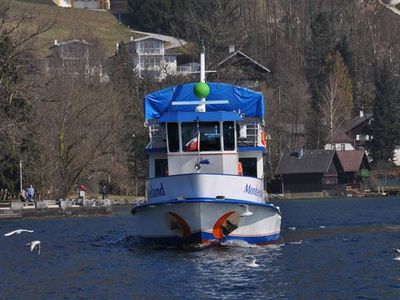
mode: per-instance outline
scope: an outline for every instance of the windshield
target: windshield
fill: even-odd
[[[200,143],[200,151],[221,151],[220,128],[220,122],[202,122],[200,123],[182,123],[181,127],[182,133],[182,143],[183,151],[187,152],[194,151],[199,151],[199,141]]]

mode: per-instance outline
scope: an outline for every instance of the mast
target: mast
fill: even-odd
[[[200,53],[200,82],[205,83],[205,48],[203,44],[201,55]],[[196,107],[195,111],[198,112],[205,112],[206,110],[206,105],[205,98],[201,98],[201,103]]]

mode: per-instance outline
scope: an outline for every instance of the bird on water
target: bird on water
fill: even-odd
[[[257,261],[255,257],[251,256],[253,257],[249,257],[251,258],[250,264],[249,262],[246,266],[251,267],[257,267],[260,265],[255,262]]]

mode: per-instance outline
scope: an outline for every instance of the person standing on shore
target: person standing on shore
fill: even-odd
[[[32,185],[30,185],[27,190],[27,195],[29,203],[30,202],[32,202],[34,198],[35,191]]]
[[[20,194],[20,200],[23,202],[27,201],[26,200],[26,192],[23,188]]]

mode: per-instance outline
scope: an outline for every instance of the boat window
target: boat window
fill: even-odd
[[[203,122],[205,123],[200,123],[200,151],[219,151],[221,150],[220,129],[220,123],[218,122]]]
[[[219,122],[202,122],[197,125],[197,123],[181,123],[182,137],[182,141],[183,151],[187,152],[194,151],[198,151],[199,142],[198,139],[200,136],[200,151],[221,151],[220,130],[220,126]]]
[[[168,176],[168,163],[167,159],[155,159],[155,177],[159,177]]]
[[[183,123],[181,124],[182,138],[182,147],[184,152],[198,151],[198,132],[197,123]]]
[[[243,174],[243,176],[256,177],[257,177],[257,158],[239,158],[239,162],[243,163],[242,164]]]
[[[235,140],[234,131],[235,133],[234,126],[234,122],[223,122],[223,131],[224,145],[224,149],[225,151],[230,150],[234,150],[235,148]]]
[[[168,139],[169,151],[172,152],[178,152],[179,150],[179,136],[178,123],[168,123],[167,127],[168,133]]]

